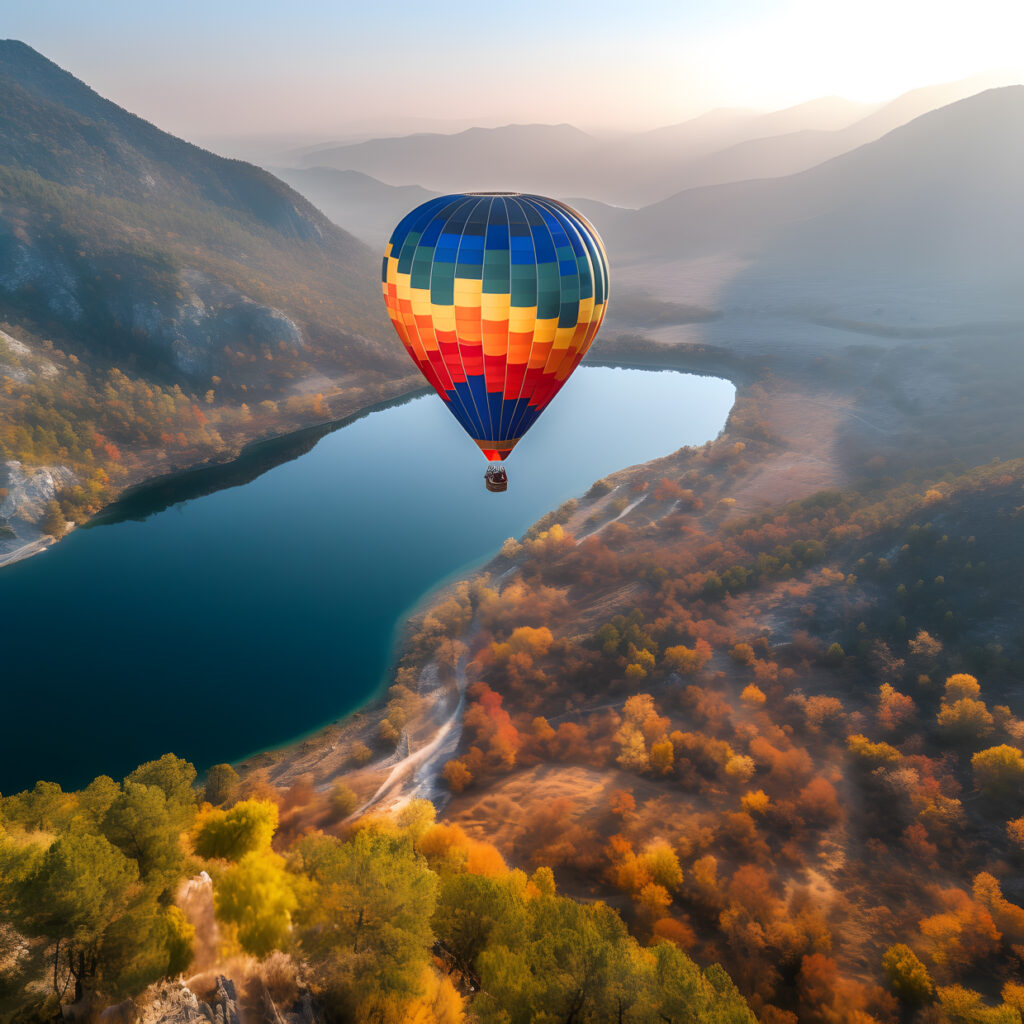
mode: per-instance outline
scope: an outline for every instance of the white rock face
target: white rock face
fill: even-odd
[[[26,469],[16,459],[0,463],[0,487],[8,492],[0,501],[0,567],[43,550],[53,539],[44,534],[39,524],[48,502],[54,499],[59,490],[78,484],[78,477],[71,469],[61,466]]]
[[[0,468],[0,487],[6,488],[8,494],[0,503],[0,520],[6,520],[11,526],[10,520],[15,519],[34,524],[43,516],[47,503],[53,500],[59,490],[73,486],[79,482],[76,474],[67,467],[41,467],[26,470],[18,460],[8,460]]]

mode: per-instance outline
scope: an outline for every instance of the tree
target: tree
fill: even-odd
[[[168,752],[157,760],[148,762],[140,766],[126,777],[125,782],[136,782],[151,786],[157,786],[165,792],[169,806],[180,812],[183,828],[187,826],[195,809],[196,795],[193,788],[196,777],[196,770],[192,764]]]
[[[649,758],[650,769],[659,774],[667,775],[672,772],[674,765],[674,746],[669,738],[651,743]]]
[[[895,944],[887,949],[882,958],[883,969],[893,990],[898,997],[909,1003],[922,1003],[931,997],[934,991],[934,986],[925,966],[912,949],[904,944]]]
[[[197,821],[193,838],[194,849],[199,856],[206,858],[219,858],[238,861],[248,854],[268,850],[278,824],[279,812],[277,805],[270,801],[250,799],[238,803],[226,811],[215,809],[205,812]]]
[[[515,871],[497,879],[463,872],[442,873],[432,925],[437,935],[464,975],[472,979],[479,988],[478,958],[487,946],[492,932],[499,922],[511,916],[522,914],[525,899],[526,879],[522,872]]]
[[[889,684],[885,683],[880,687],[879,696],[879,705],[877,715],[879,725],[883,729],[892,731],[899,728],[913,718],[916,708],[913,699],[907,695],[901,693]]]
[[[736,662],[741,665],[748,666],[753,665],[756,659],[756,655],[752,646],[747,643],[737,643],[730,651],[730,657]]]
[[[76,828],[59,837],[37,861],[27,875],[16,883],[13,891],[18,925],[27,935],[42,937],[54,945],[54,989],[59,995],[58,971],[63,953],[75,983],[75,1000],[80,1000],[96,975],[100,945],[106,931],[124,912],[138,879],[137,866],[104,837]]]
[[[1018,748],[1003,744],[975,753],[972,758],[972,766],[976,788],[988,796],[1003,797],[1015,794],[1024,782],[1024,753]]]
[[[67,519],[59,504],[56,500],[50,500],[45,506],[43,518],[40,525],[43,532],[52,536],[56,539],[62,538],[67,530]]]
[[[92,826],[99,826],[110,807],[122,792],[121,788],[110,776],[102,775],[96,778],[84,789],[78,793],[78,807],[80,815]]]
[[[264,956],[276,948],[281,948],[286,944],[291,930],[292,916],[298,905],[292,880],[285,868],[284,858],[267,850],[247,854],[216,878],[214,889],[215,912],[219,920],[236,926],[239,942],[246,951],[256,956]]]
[[[195,930],[178,906],[161,907],[152,900],[145,900],[131,907],[127,913],[112,924],[103,938],[98,976],[103,991],[111,995],[132,996],[159,979],[184,973],[192,962]]]
[[[724,969],[714,963],[702,972],[692,960],[675,945],[663,942],[655,946],[655,989],[654,1004],[658,1020],[673,1024],[687,1024],[694,1020],[732,1024],[755,1024],[755,1018],[746,1002]]]
[[[216,806],[233,801],[237,798],[240,782],[240,777],[235,769],[229,764],[224,763],[213,766],[208,770],[204,787],[204,799],[211,804]]]
[[[677,891],[682,883],[683,879],[683,873],[676,853],[670,844],[662,839],[657,839],[648,844],[640,856],[640,861],[654,882],[671,892]]]
[[[837,642],[833,642],[825,653],[823,660],[826,665],[837,667],[842,666],[845,658],[845,652],[842,646]]]
[[[181,821],[180,812],[170,805],[163,790],[156,786],[126,781],[121,792],[108,809],[102,823],[103,834],[126,855],[137,863],[141,877],[147,882],[156,876],[162,877],[175,873],[183,858],[179,837]]]
[[[694,674],[710,661],[713,655],[710,645],[702,639],[698,639],[692,649],[682,645],[665,648],[664,654],[664,663],[667,668],[686,676]]]
[[[951,702],[966,698],[977,699],[980,695],[980,685],[974,676],[964,673],[958,673],[948,677],[945,683],[945,698]]]
[[[350,787],[340,780],[336,780],[332,787],[328,799],[332,810],[338,818],[346,818],[354,812],[359,805],[358,795]]]
[[[754,709],[762,707],[766,702],[766,696],[762,690],[754,684],[748,684],[743,690],[740,698],[743,704],[750,708]]]
[[[1024,851],[1024,816],[1022,816],[1007,822],[1007,832],[1010,839],[1021,851]]]
[[[964,740],[977,739],[992,731],[994,720],[984,702],[966,697],[951,703],[944,703],[937,718],[939,726],[953,737]]]
[[[294,847],[294,867],[310,879],[298,916],[301,944],[327,988],[343,999],[346,992],[358,1000],[375,991],[414,993],[427,962],[432,936],[430,921],[436,902],[437,879],[405,834],[362,829],[346,842],[327,836],[309,836]]]
[[[967,989],[958,985],[937,988],[938,1001],[942,1012],[942,1018],[950,1024],[1019,1024],[1020,1015],[1015,1007],[1007,1005],[993,1007],[986,1005],[978,992]]]
[[[442,776],[454,793],[460,793],[472,783],[473,775],[465,762],[459,759],[455,759],[446,763],[442,772]]]

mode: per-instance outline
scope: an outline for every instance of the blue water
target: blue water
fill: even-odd
[[[495,495],[484,490],[484,460],[436,396],[426,396],[370,414],[327,435],[305,454],[267,449],[259,469],[276,458],[291,458],[238,487],[231,466],[206,474],[206,487],[227,487],[196,498],[189,477],[127,503],[126,512],[146,517],[83,528],[41,555],[0,571],[0,793],[16,792],[43,777],[74,788],[103,773],[119,778],[139,763],[171,750],[202,768],[285,742],[356,708],[375,693],[388,669],[394,628],[411,605],[447,576],[494,553],[508,536],[519,536],[539,517],[607,473],[714,437],[722,427],[735,395],[728,381],[669,372],[582,367],[508,460],[509,491]]]

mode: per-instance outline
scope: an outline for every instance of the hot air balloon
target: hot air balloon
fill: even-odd
[[[394,230],[384,255],[382,277],[385,302],[395,329],[414,362],[488,460],[500,465],[489,467],[485,479],[490,490],[504,490],[508,483],[502,463],[566,382],[590,346],[605,314],[608,290],[607,256],[598,234],[585,218],[562,202],[539,196],[515,193],[460,193],[429,200],[406,215]]]

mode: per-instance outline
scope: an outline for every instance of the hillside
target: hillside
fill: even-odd
[[[674,167],[664,168],[647,192],[647,202],[657,201],[684,189],[795,174],[872,141],[926,113],[997,85],[1009,84],[1003,75],[982,75],[954,82],[912,90],[880,106],[856,104],[835,97],[816,100],[783,110],[731,120],[731,134],[719,136],[720,144],[710,151],[706,144],[693,149],[691,122],[658,130],[638,138],[637,145],[654,144],[655,149],[644,162],[659,167],[658,151],[674,143],[683,147]]]
[[[1009,329],[1024,316],[1018,283],[1024,271],[1024,256],[1018,243],[1024,223],[1024,186],[1018,170],[1024,161],[1024,85],[988,91],[928,113],[875,141],[799,174],[684,191],[662,202],[614,219],[604,237],[624,279],[650,279],[661,287],[661,298],[674,299],[705,261],[718,264],[717,305],[811,318],[832,317],[838,327],[877,336],[902,331],[948,330],[957,324],[991,322]],[[732,328],[725,323],[706,340],[721,345]]]
[[[404,215],[438,193],[414,185],[404,186],[388,185],[364,173],[327,167],[311,167],[307,169],[273,169],[276,175],[303,195],[336,224],[344,225],[346,229],[376,251],[382,252],[395,226]]]
[[[259,167],[219,157],[173,137],[115,105],[20,41],[0,42],[0,356],[0,461],[7,461],[0,557],[42,537],[39,510],[57,498],[66,518],[79,519],[130,482],[231,453],[252,437],[331,418],[409,388],[408,365],[379,303],[378,256],[286,185]],[[51,467],[50,482],[28,486],[33,467]],[[14,508],[14,495],[37,494]]]
[[[0,281],[7,308],[32,318],[41,326],[103,345],[108,356],[120,351],[165,374],[208,378],[221,362],[219,352],[228,334],[263,333],[263,343],[347,349],[354,362],[384,367],[395,353],[377,304],[375,256],[291,189],[259,168],[215,156],[171,136],[109,102],[23,44],[9,40],[0,46],[0,163],[4,193],[3,248],[9,270]],[[286,317],[302,320],[302,328],[287,324]]]

